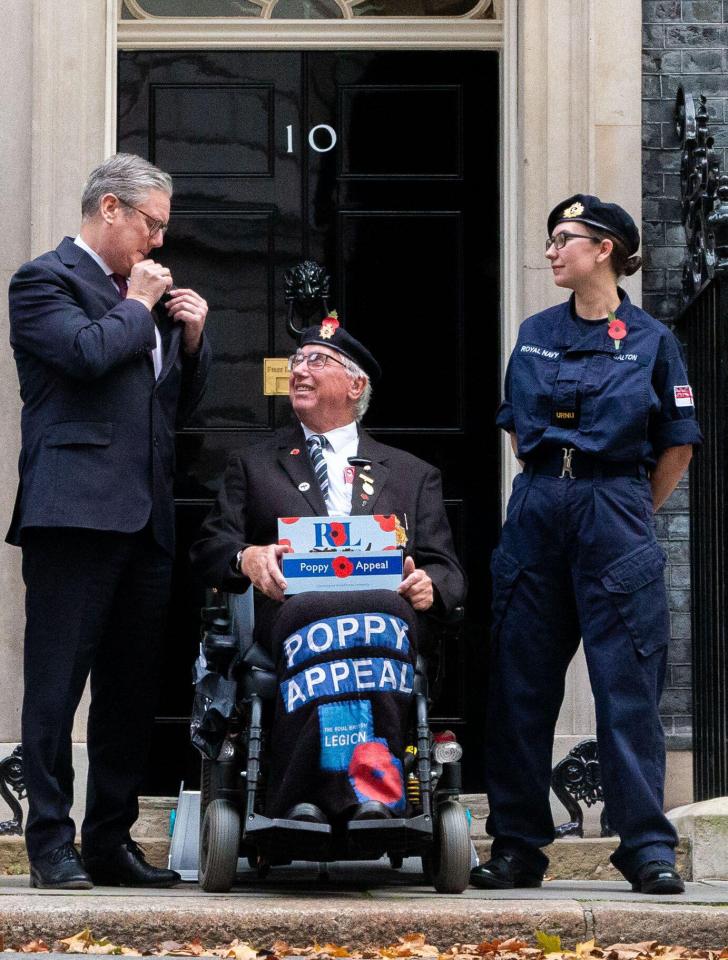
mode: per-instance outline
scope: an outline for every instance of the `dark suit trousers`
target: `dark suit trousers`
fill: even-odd
[[[29,802],[26,842],[30,860],[75,837],[75,827],[69,812],[74,797],[71,741],[73,718],[90,673],[91,699],[87,735],[89,766],[86,813],[82,829],[83,852],[100,852],[125,841],[138,814],[138,791],[147,757],[157,690],[157,664],[170,590],[172,558],[155,543],[148,527],[133,534],[67,528],[29,528],[23,533],[23,574],[26,586],[26,621],[22,731],[25,776]]]

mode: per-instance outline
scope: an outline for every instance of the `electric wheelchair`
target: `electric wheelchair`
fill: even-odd
[[[426,880],[440,893],[461,893],[468,885],[471,862],[471,847],[467,814],[459,802],[461,748],[451,733],[434,736],[429,729],[427,663],[417,654],[410,708],[404,769],[406,808],[402,816],[385,819],[360,819],[335,824],[264,816],[269,759],[268,733],[279,680],[271,655],[254,638],[253,589],[241,595],[208,592],[209,605],[202,610],[202,642],[195,670],[196,690],[191,727],[192,741],[202,754],[200,810],[199,882],[204,891],[226,892],[234,885],[239,857],[245,858],[262,881],[273,866],[299,861],[327,862],[349,860],[377,860],[386,855],[393,869],[400,868],[405,857],[420,856]],[[461,607],[442,629],[449,630],[463,618]],[[433,645],[438,652],[442,637]]]

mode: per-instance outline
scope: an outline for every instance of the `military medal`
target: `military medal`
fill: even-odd
[[[613,312],[609,310],[608,317],[609,324],[608,327],[608,335],[614,342],[614,350],[620,350],[621,346],[621,342],[627,335],[628,329],[622,320],[617,318]]]

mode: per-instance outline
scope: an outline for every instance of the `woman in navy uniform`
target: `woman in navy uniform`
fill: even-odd
[[[507,431],[524,471],[516,476],[500,543],[492,558],[493,593],[492,660],[486,763],[490,814],[486,828],[494,838],[490,861],[472,870],[471,883],[482,888],[539,887],[549,860],[540,849],[555,839],[549,799],[554,730],[563,697],[566,669],[582,638],[595,702],[603,790],[609,821],[621,840],[611,860],[639,892],[680,893],[685,887],[674,867],[677,836],[663,812],[665,749],[658,705],[664,679],[670,626],[663,572],[666,559],[655,537],[654,512],[666,501],[688,466],[693,446],[701,440],[680,346],[668,328],[631,303],[616,281],[640,267],[638,229],[625,209],[579,193],[559,204],[549,216],[546,250],[556,285],[574,291],[568,301],[525,319],[507,369],[504,398],[496,422]]]

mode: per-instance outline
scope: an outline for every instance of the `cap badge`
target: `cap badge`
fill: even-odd
[[[571,218],[579,216],[584,213],[584,207],[582,203],[577,201],[570,206],[564,209],[562,213],[562,217],[567,218]]]
[[[609,310],[608,317],[609,322],[608,327],[608,335],[614,342],[614,349],[618,351],[621,347],[621,341],[627,336],[628,330],[627,326],[621,319],[617,318],[613,312]]]
[[[337,311],[333,310],[324,318],[321,324],[319,335],[321,339],[327,340],[332,338],[336,330],[341,325],[339,324]]]

